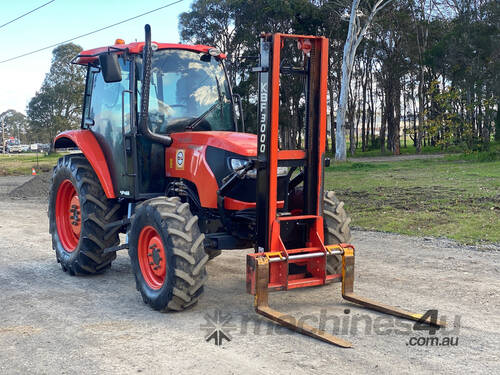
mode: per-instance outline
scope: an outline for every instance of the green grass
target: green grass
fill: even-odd
[[[485,161],[500,160],[500,142],[491,141],[488,151],[467,151],[461,146],[456,145],[450,146],[446,149],[442,149],[441,147],[431,146],[423,146],[422,149],[421,154],[450,154],[451,159],[464,159],[474,161]],[[392,156],[393,154],[388,151],[382,153],[379,148],[370,150],[362,151],[360,143],[358,146],[353,157],[356,158],[385,156]],[[404,147],[402,140],[400,146],[400,155],[412,155],[417,153],[412,141],[407,141],[407,147]],[[350,158],[351,156],[349,152],[349,141],[347,141],[346,147],[347,153],[347,157]],[[330,151],[329,153],[330,157],[334,156]],[[331,151],[331,143],[329,140],[330,148]]]
[[[379,149],[369,150],[362,152],[361,147],[357,148],[353,157],[357,158],[366,157],[391,156],[393,155],[392,153],[387,151],[383,153]],[[442,150],[440,147],[424,146],[422,150],[421,154],[428,154],[451,153],[461,152],[455,148],[446,150]],[[400,155],[408,155],[417,154],[416,149],[413,144],[409,145],[405,148],[402,144],[400,147]],[[347,145],[347,150],[349,149],[349,145]],[[349,151],[347,156],[350,157]]]
[[[500,161],[484,162],[469,161],[463,157],[452,160],[420,160],[380,163],[351,163],[335,164],[327,169],[325,185],[327,189],[335,190],[353,219],[352,225],[360,228],[400,233],[411,235],[445,237],[457,240],[463,243],[474,244],[485,242],[500,243]]]
[[[55,153],[47,155],[45,154],[38,154],[38,165],[37,162],[37,155],[33,153],[29,153],[27,154],[0,154],[0,176],[15,175],[27,175],[31,174],[31,169],[35,167],[37,172],[49,172],[62,154]]]
[[[477,162],[488,162],[500,160],[500,142],[492,142],[489,146],[488,150],[480,151],[471,151],[464,153],[452,155],[448,155],[447,158],[449,160],[463,160]]]

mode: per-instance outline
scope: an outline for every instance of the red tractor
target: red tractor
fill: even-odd
[[[253,70],[259,74],[257,135],[244,133],[240,100],[232,91],[224,64],[225,54],[209,46],[151,43],[150,29],[147,24],[145,42],[125,44],[119,40],[112,46],[83,51],[73,62],[88,67],[81,129],[61,133],[55,138],[54,148],[78,147],[82,153],[63,156],[54,169],[49,202],[50,232],[57,259],[63,270],[73,275],[96,274],[108,269],[120,249],[128,249],[137,287],[145,303],[160,311],[185,309],[198,302],[207,278],[205,267],[208,260],[224,250],[254,247],[255,252],[247,255],[247,290],[255,295],[256,311],[291,328],[342,346],[350,346],[347,342],[309,327],[291,325],[267,305],[267,290],[285,290],[342,281],[343,297],[359,304],[412,319],[420,316],[365,300],[353,294],[354,250],[350,244],[349,219],[333,192],[324,191],[324,166],[330,162],[325,158],[328,43],[327,38],[278,34],[263,34],[260,43],[260,65]],[[305,106],[303,140],[295,149],[285,149],[280,139],[280,75],[300,75],[305,88],[302,99]],[[281,48],[296,42],[299,57],[291,67],[280,56]],[[126,240],[120,245],[119,233],[126,233]]]

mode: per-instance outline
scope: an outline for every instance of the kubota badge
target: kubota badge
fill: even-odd
[[[184,161],[185,159],[184,154],[184,150],[182,149],[176,151],[176,170],[183,170],[184,168]]]

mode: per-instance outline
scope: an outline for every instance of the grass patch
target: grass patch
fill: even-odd
[[[500,142],[492,142],[489,145],[488,150],[482,150],[466,151],[463,146],[457,145],[452,145],[445,149],[434,146],[423,146],[422,149],[421,154],[450,154],[446,157],[450,160],[466,160],[483,162],[500,160]],[[375,149],[369,149],[363,152],[359,144],[352,157],[357,158],[369,157],[392,156],[394,155],[388,151],[382,153],[379,148]],[[416,149],[410,141],[405,148],[401,142],[400,151],[400,155],[410,155],[417,154]],[[347,142],[346,147],[347,153],[347,157],[351,158],[349,151],[349,142]],[[333,152],[328,152],[330,157],[334,158]]]
[[[350,162],[344,163],[340,163],[336,162],[335,161],[334,166],[335,171],[353,171],[351,170],[360,171],[377,170],[390,168],[388,164],[378,163]]]
[[[325,170],[325,185],[327,189],[335,190],[353,219],[352,225],[366,229],[377,230],[422,236],[448,237],[470,245],[483,242],[500,243],[500,160],[483,163],[458,158],[439,160],[416,160],[385,163],[353,163],[335,164]]]
[[[359,144],[358,147],[355,151],[354,158],[372,157],[389,156],[393,155],[391,152],[387,151],[383,153],[379,149],[369,149],[363,152]],[[459,153],[463,151],[461,148],[456,147],[452,147],[445,150],[439,147],[429,146],[423,146],[421,154],[428,154]],[[416,149],[411,142],[408,142],[406,149],[402,143],[400,149],[400,155],[408,155],[417,154]],[[348,141],[346,147],[347,153],[347,157],[350,158],[351,156],[349,152],[349,146]]]
[[[485,162],[500,161],[500,142],[490,143],[488,150],[479,150],[471,151],[464,153],[453,155],[448,155],[446,158],[449,160],[461,160],[475,162]]]
[[[0,176],[17,175],[27,175],[31,174],[31,169],[35,167],[37,172],[50,172],[57,161],[62,155],[57,153],[49,154],[38,154],[38,163],[36,154],[28,153],[30,154],[0,154]]]

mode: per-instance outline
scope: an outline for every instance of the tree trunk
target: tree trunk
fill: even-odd
[[[334,156],[336,152],[336,129],[334,109],[333,104],[331,99],[330,119],[331,123],[330,133],[331,137],[332,153]],[[330,91],[333,92],[333,90]]]
[[[415,136],[417,140],[416,149],[416,153],[421,153],[422,149],[423,128],[424,120],[424,81],[425,77],[424,72],[424,67],[420,65],[420,74],[418,88],[418,100],[419,104],[418,121],[418,126],[417,133]]]
[[[385,143],[386,123],[387,116],[386,113],[386,109],[384,106],[384,101],[382,96],[381,104],[381,108],[382,114],[381,118],[380,135],[380,148],[382,153],[385,153],[386,148],[385,147]]]
[[[365,80],[363,83],[363,97],[362,118],[362,127],[361,131],[362,145],[362,151],[365,152],[366,150],[366,111],[367,91],[367,82],[368,78],[367,69],[366,67]]]
[[[500,100],[497,104],[497,111],[495,123],[495,141],[500,141]]]
[[[339,102],[339,107],[337,113],[336,146],[336,151],[335,158],[339,161],[346,161],[346,156],[345,123],[345,119],[348,103],[348,97],[351,72],[354,60],[356,35],[355,28],[356,13],[360,2],[360,0],[353,0],[347,37],[343,52],[341,88]]]
[[[395,141],[395,129],[394,106],[394,96],[395,98],[393,83],[393,79],[389,74],[386,78],[385,89],[385,117],[387,124],[387,149],[393,154],[395,150],[394,139]]]
[[[396,85],[394,92],[394,121],[393,144],[393,155],[400,155],[400,129],[401,107],[401,91],[400,82],[399,78],[395,81]]]
[[[416,149],[417,146],[417,111],[415,97],[414,95],[414,91],[412,91],[412,95],[413,113],[413,144]]]
[[[341,161],[346,161],[346,150],[345,127],[345,118],[347,107],[348,91],[348,87],[350,79],[349,67],[345,66],[344,65],[347,65],[346,58],[346,48],[344,48],[344,59],[342,70],[342,83],[339,102],[339,106],[337,111],[336,132],[336,152],[335,156],[336,160]],[[346,45],[347,48],[347,42]]]
[[[404,128],[403,132],[404,136],[404,148],[407,148],[407,99],[406,92],[404,92],[403,95],[403,116]]]
[[[376,122],[376,103],[374,102],[373,87],[373,75],[371,75],[370,84],[370,101],[371,105],[370,118],[371,146],[374,147],[375,145],[375,134],[374,130]]]

